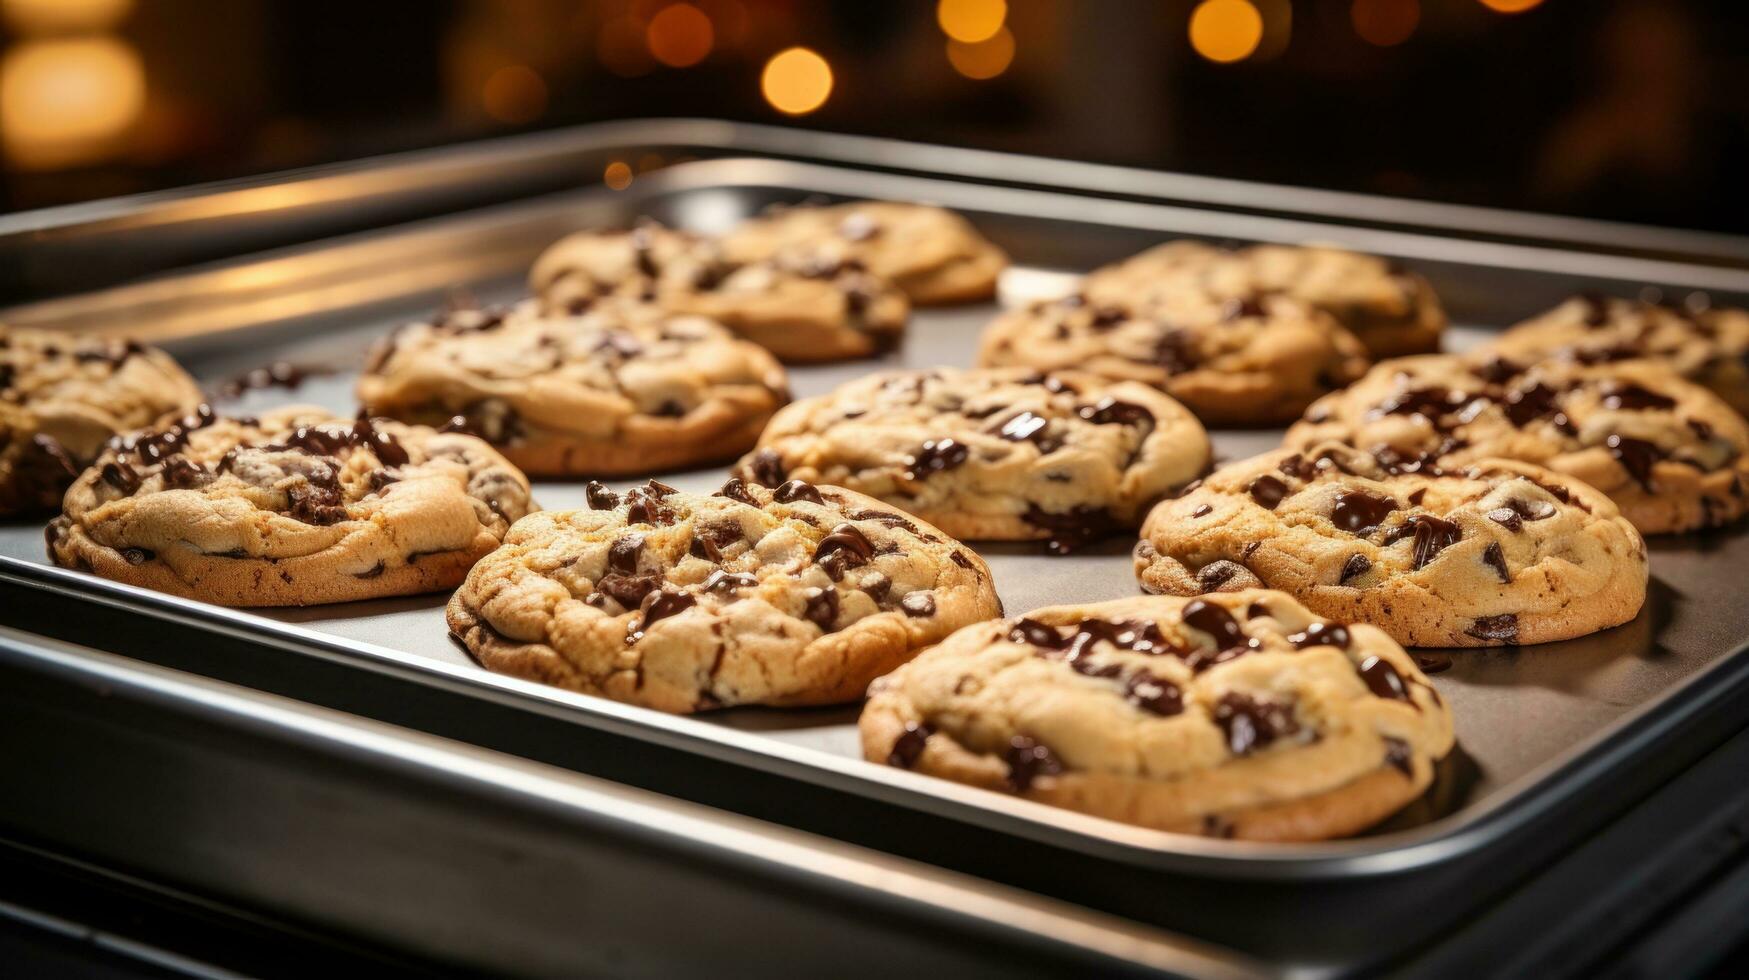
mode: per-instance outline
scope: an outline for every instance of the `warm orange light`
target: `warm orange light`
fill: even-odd
[[[530,68],[520,65],[511,65],[498,69],[489,76],[482,89],[482,104],[487,113],[499,121],[510,124],[525,124],[538,118],[546,111],[548,100],[548,88],[542,77]]]
[[[993,39],[1003,27],[1007,11],[1006,0],[937,0],[937,22],[950,39],[966,44],[975,44]]]
[[[658,61],[670,67],[683,68],[695,65],[710,54],[714,41],[714,33],[711,19],[699,8],[687,3],[679,3],[661,9],[651,20],[646,31],[647,44],[651,55]]]
[[[711,22],[718,48],[736,48],[746,41],[750,27],[748,12],[740,0],[698,0],[699,5]]]
[[[1410,37],[1418,25],[1420,14],[1418,0],[1354,0],[1350,11],[1351,21],[1358,35],[1367,42],[1380,47],[1390,47],[1401,43]]]
[[[1483,5],[1497,12],[1511,14],[1525,12],[1541,4],[1542,0],[1479,0]]]
[[[94,31],[112,27],[125,16],[132,6],[132,0],[0,0],[0,10],[8,23],[22,33],[49,33],[67,31]]]
[[[624,162],[616,160],[608,164],[604,170],[603,181],[610,189],[617,191],[626,189],[632,183],[633,175],[631,167]]]
[[[833,88],[833,74],[827,61],[817,53],[804,47],[792,47],[773,56],[764,67],[761,79],[762,92],[768,103],[783,113],[797,115],[813,112],[825,103]]]
[[[605,68],[614,75],[627,78],[641,76],[655,68],[646,43],[643,23],[628,17],[620,17],[603,24],[596,45],[597,57]]]
[[[997,77],[1007,70],[1013,59],[1015,46],[1012,34],[1005,27],[999,29],[995,35],[982,42],[970,44],[950,39],[947,43],[947,56],[954,69],[968,78],[982,80]]]
[[[1192,12],[1189,27],[1189,38],[1196,52],[1211,61],[1229,63],[1243,60],[1255,51],[1262,39],[1263,21],[1258,9],[1246,0],[1204,0]]]
[[[30,41],[15,45],[0,62],[0,134],[9,156],[23,166],[53,168],[102,157],[140,116],[145,105],[145,77],[140,59],[132,47],[111,37]]]

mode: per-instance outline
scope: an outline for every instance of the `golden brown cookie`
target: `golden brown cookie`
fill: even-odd
[[[860,723],[864,756],[875,761],[1112,819],[1167,831],[1254,840],[1307,841],[1350,835],[1380,821],[1422,794],[1454,742],[1450,709],[1402,648],[1373,626],[1329,622],[1278,591],[1250,590],[1191,599],[1155,596],[1038,609],[1023,617],[967,626],[873,686]]]
[[[701,317],[672,315],[644,306],[606,306],[576,315],[544,315],[531,303],[500,311],[456,310],[432,322],[403,327],[376,347],[358,384],[358,398],[370,413],[479,435],[528,473],[543,476],[617,475],[656,472],[728,460],[751,447],[771,414],[788,400],[786,376],[771,354]]]
[[[1572,476],[1608,494],[1642,533],[1677,532],[1726,524],[1741,518],[1749,501],[1749,425],[1710,390],[1686,381],[1659,364],[1647,361],[1585,365],[1554,361],[1526,368],[1495,358],[1426,355],[1383,362],[1352,387],[1316,402],[1286,436],[1285,445],[1302,448],[1333,440],[1401,460],[1422,460],[1442,470],[1456,470],[1490,457],[1523,460]]]
[[[203,401],[197,384],[164,352],[133,342],[0,325],[0,517],[57,508],[66,489],[113,435],[152,425],[191,412]]]
[[[1606,495],[1579,481],[1527,463],[1489,459],[1448,475],[1418,460],[1383,459],[1338,443],[1325,443],[1297,450],[1279,450],[1221,467],[1190,491],[1150,512],[1135,552],[1135,568],[1144,590],[1158,594],[1193,595],[1258,587],[1282,589],[1322,616],[1374,624],[1407,646],[1458,646],[1532,644],[1576,637],[1632,620],[1644,602],[1649,574],[1644,541]]]
[[[981,340],[978,363],[986,367],[1021,366],[1044,372],[1083,371],[1114,381],[1137,381],[1164,390],[1211,426],[1270,426],[1293,420],[1313,400],[1358,378],[1370,364],[1360,343],[1328,315],[1285,295],[1242,300],[1186,289],[1163,294],[1135,303],[1099,302],[1080,295],[1009,311],[988,325]]]
[[[533,508],[526,478],[478,438],[366,417],[347,421],[310,406],[279,409],[258,419],[216,417],[202,405],[202,411],[170,426],[117,438],[67,492],[64,512],[48,528],[49,553],[55,562],[129,584],[228,606],[297,606],[452,589],[475,561],[498,545],[510,525]]]
[[[588,510],[542,513],[515,525],[502,548],[481,561],[448,605],[449,629],[488,669],[678,714],[741,704],[814,705],[856,700],[870,681],[961,626],[1001,614],[984,561],[928,525],[868,497],[839,488],[791,481],[771,490],[732,479],[712,496],[687,494],[653,481],[620,494],[591,483]]]
[[[1151,387],[1133,382],[1111,384],[1088,374],[1046,375],[1024,369],[939,370],[884,372],[852,382],[825,396],[798,402],[780,411],[735,471],[741,478],[773,487],[790,478],[839,485],[888,501],[960,538],[980,540],[1049,540],[1061,552],[1115,531],[1134,528],[1148,505],[1207,471],[1211,448],[1202,426],[1183,406]]]

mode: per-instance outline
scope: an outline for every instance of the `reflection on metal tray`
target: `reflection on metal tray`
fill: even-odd
[[[257,614],[220,611],[44,567],[38,526],[0,526],[0,588],[41,599],[39,631],[69,634],[90,626],[51,613],[99,604],[247,648],[242,653],[158,648],[130,652],[266,687],[305,685],[298,695],[885,848],[1229,942],[1305,960],[1385,957],[1427,936],[1461,909],[1409,901],[1463,883],[1463,902],[1479,902],[1691,754],[1745,688],[1749,609],[1736,600],[1729,570],[1749,567],[1749,536],[1740,530],[1652,542],[1652,600],[1634,623],[1584,639],[1535,647],[1455,652],[1456,667],[1434,679],[1456,714],[1461,748],[1426,799],[1367,837],[1324,844],[1273,846],[1182,837],[1101,820],[860,761],[852,707],[796,711],[745,708],[681,719],[486,673],[446,638],[440,595]],[[1583,288],[1629,294],[1648,284],[1675,291],[1707,290],[1726,303],[1749,298],[1749,271],[1139,203],[766,160],[691,163],[639,179],[628,192],[589,190],[373,233],[199,272],[8,311],[8,321],[89,330],[123,329],[164,341],[210,386],[270,359],[341,369],[309,380],[300,391],[254,390],[228,406],[247,412],[295,399],[350,412],[353,371],[369,341],[461,286],[489,301],[518,295],[520,273],[542,247],[572,228],[625,225],[641,214],[699,230],[720,230],[764,206],[814,195],[932,200],[964,212],[1017,259],[1002,288],[1011,299],[1062,289],[1063,271],[1081,271],[1174,236],[1273,241],[1330,240],[1401,259],[1431,277],[1457,323],[1449,344],[1458,347]],[[1034,546],[979,545],[1011,615],[1042,605],[1134,595],[1125,539],[1062,558]],[[791,369],[796,395],[811,396],[881,366],[968,365],[993,305],[917,311],[902,349],[880,361]],[[1218,431],[1217,453],[1232,459],[1273,447],[1279,431]],[[1291,925],[1263,938],[1223,912],[1240,900]],[[540,482],[536,496],[547,509],[582,506],[582,484]],[[684,490],[711,490],[725,477],[721,469],[663,476]],[[1306,902],[1298,889],[1344,883],[1346,898]],[[1341,925],[1361,909],[1391,938]],[[558,744],[567,739],[624,754],[611,758]],[[1220,903],[1196,900],[1214,882],[1231,891]]]

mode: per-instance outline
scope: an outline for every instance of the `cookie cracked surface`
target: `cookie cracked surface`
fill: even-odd
[[[0,325],[0,516],[55,509],[79,472],[92,462],[110,437],[158,423],[194,410],[203,400],[197,384],[165,352],[127,341]]]
[[[1224,298],[1253,298],[1264,295],[1286,295],[1329,314],[1361,341],[1373,357],[1391,357],[1437,351],[1447,319],[1430,284],[1422,276],[1383,258],[1333,247],[1263,244],[1232,250],[1187,240],[1166,243],[1090,273],[1083,290],[1097,302],[1137,302],[1149,296],[1184,291],[1205,291]]]
[[[1280,591],[1249,590],[1194,599],[1154,596],[1037,609],[1022,617],[967,626],[873,686],[859,725],[865,758],[1099,816],[1168,831],[1259,840],[1305,841],[1344,836],[1374,825],[1423,793],[1454,743],[1451,711],[1410,657],[1379,628],[1325,621]]]
[[[1328,315],[1285,295],[1238,299],[1187,288],[1143,301],[1100,301],[1084,294],[1009,311],[992,322],[981,337],[978,362],[982,367],[1023,366],[1042,371],[1084,371],[1115,381],[1137,381],[1157,387],[1181,402],[1207,424],[1221,426],[1268,426],[1293,420],[1311,401],[1360,377],[1370,364],[1359,341]]]
[[[1551,358],[1585,364],[1654,361],[1695,382],[1711,389],[1741,414],[1749,416],[1749,311],[1733,308],[1689,308],[1594,295],[1579,295],[1546,313],[1511,328],[1486,346],[1489,351],[1513,363],[1528,364]]]
[[[503,311],[459,310],[429,322],[402,328],[376,346],[356,391],[369,413],[479,435],[528,473],[543,476],[611,475],[654,472],[730,459],[750,447],[773,412],[788,400],[786,375],[770,354],[704,318],[672,315],[647,307],[607,307],[573,316],[547,316],[529,302]]]
[[[295,606],[452,589],[476,560],[497,546],[512,523],[533,509],[526,478],[478,438],[380,419],[342,420],[319,408],[290,406],[255,419],[216,417],[204,406],[176,424],[115,439],[67,492],[64,513],[46,529],[50,555],[57,564],[168,593],[230,606]]]
[[[931,526],[851,490],[791,481],[773,490],[732,479],[712,496],[681,493],[654,481],[619,494],[595,483],[588,490],[591,509],[537,514],[515,525],[502,547],[478,564],[447,606],[448,627],[482,665],[494,671],[675,713],[746,704],[797,706],[839,703],[861,697],[869,682],[960,627],[1002,613],[985,562]]]
[[[721,239],[724,252],[732,262],[743,264],[773,259],[804,263],[854,261],[898,287],[916,305],[937,305],[979,301],[993,296],[999,275],[1007,264],[1007,256],[960,215],[939,207],[911,203],[866,201],[827,206],[804,205],[781,208],[743,223]]]
[[[1370,451],[1389,451],[1397,460],[1423,460],[1442,470],[1455,470],[1490,457],[1516,459],[1548,467],[1606,492],[1642,533],[1676,532],[1727,524],[1740,518],[1749,504],[1749,425],[1710,390],[1686,381],[1661,365],[1644,361],[1590,366],[1554,361],[1523,368],[1502,359],[1429,355],[1382,362],[1353,387],[1316,402],[1288,433],[1284,445],[1301,448],[1332,440]]]
[[[1202,474],[1209,466],[1211,447],[1202,426],[1183,406],[1151,387],[1133,382],[1112,384],[1087,374],[1046,375],[1022,369],[956,371],[945,369],[880,373],[848,383],[827,396],[800,401],[779,412],[761,437],[759,447],[736,465],[736,476],[773,487],[790,478],[840,485],[888,501],[960,538],[986,540],[1051,540],[1062,550],[1136,524],[1146,506]]]
[[[753,261],[731,262],[714,240],[647,222],[629,231],[590,231],[574,234],[554,244],[536,260],[529,282],[549,312],[567,315],[614,304],[651,304],[675,313],[708,317],[791,363],[818,362],[865,357],[893,348],[902,338],[910,308],[904,294],[893,284],[871,273],[856,257],[782,254]]]
[[[1299,450],[1278,450],[1220,468],[1189,492],[1159,505],[1149,514],[1133,559],[1143,589],[1159,594],[1192,595],[1257,587],[1282,589],[1320,615],[1375,624],[1406,646],[1460,646],[1530,644],[1572,638],[1626,622],[1640,612],[1649,578],[1644,540],[1607,497],[1589,486],[1532,464],[1492,459],[1449,475],[1419,461],[1377,457],[1340,444],[1326,443]]]

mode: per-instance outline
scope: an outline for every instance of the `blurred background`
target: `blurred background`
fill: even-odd
[[[1749,4],[1734,0],[843,0],[0,0],[0,209],[14,211],[598,120],[646,116],[707,116],[870,134],[1300,185],[1749,233]],[[663,160],[618,160],[603,177],[621,183]]]

